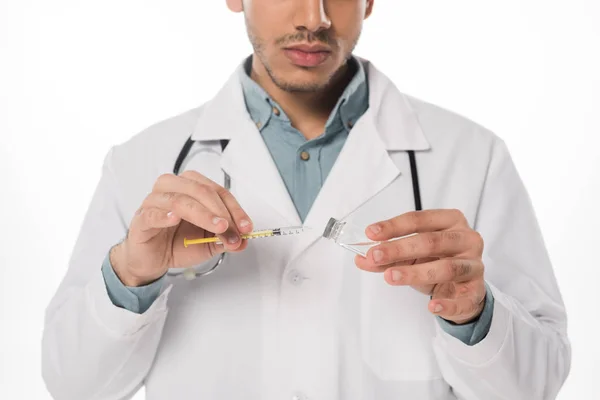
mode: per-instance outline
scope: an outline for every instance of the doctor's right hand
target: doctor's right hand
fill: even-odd
[[[111,249],[110,258],[113,268],[120,279],[126,286],[142,286],[157,280],[166,273],[169,268],[185,268],[199,264],[225,251],[235,252],[244,250],[247,246],[247,239],[241,239],[240,234],[252,232],[252,221],[229,191],[202,175],[194,171],[185,171],[181,175],[165,174],[158,178],[151,193],[147,196],[133,218],[125,240]],[[188,239],[210,237],[218,235],[223,244],[209,243],[184,247],[184,236]]]

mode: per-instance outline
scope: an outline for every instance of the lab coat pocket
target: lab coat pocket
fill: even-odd
[[[361,280],[361,305],[360,338],[363,361],[378,379],[399,381],[439,379],[441,375],[433,352],[432,341],[435,334],[434,317],[427,311],[428,297],[408,287],[399,287],[391,286],[384,281],[381,274],[364,273]]]

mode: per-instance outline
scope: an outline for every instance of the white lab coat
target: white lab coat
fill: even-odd
[[[66,275],[47,310],[43,340],[43,375],[50,393],[59,400],[128,399],[144,384],[147,399],[348,400],[436,399],[509,400],[554,399],[570,368],[570,351],[563,303],[530,201],[503,141],[486,129],[458,115],[403,94],[370,63],[362,59],[368,74],[371,107],[356,124],[304,223],[315,230],[299,236],[252,240],[246,251],[230,255],[213,275],[191,281],[169,277],[161,295],[142,316],[114,306],[108,298],[100,268],[108,249],[125,237],[127,225],[160,174],[170,173],[179,150],[190,134],[205,146],[194,147],[181,170],[194,169],[222,183],[221,167],[232,177],[232,192],[259,228],[301,224],[290,197],[256,127],[247,114],[237,76],[241,66],[215,98],[203,106],[153,126],[107,153],[101,178],[81,230]],[[407,150],[415,150],[424,208],[459,208],[485,240],[485,277],[496,297],[491,329],[485,340],[471,347],[446,334],[426,308],[429,298],[408,287],[392,287],[385,283],[382,275],[361,271],[353,264],[354,254],[319,236],[329,217],[345,218],[362,226],[415,209]],[[219,153],[218,139],[231,139],[222,157]],[[212,147],[217,153],[198,149]]]

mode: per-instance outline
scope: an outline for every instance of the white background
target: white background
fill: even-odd
[[[0,399],[48,399],[40,373],[40,346],[44,309],[62,277],[84,213],[99,177],[102,159],[111,145],[124,141],[148,125],[194,107],[211,97],[243,57],[250,52],[242,16],[229,13],[223,0],[103,0],[0,0],[0,383]],[[572,372],[559,399],[565,400],[599,398],[600,341],[598,336],[600,267],[596,252],[600,244],[600,148],[600,0],[509,0],[497,1],[453,0],[377,0],[372,18],[367,21],[356,54],[368,58],[395,80],[401,90],[464,115],[488,127],[506,140],[534,202],[569,313],[573,356]]]

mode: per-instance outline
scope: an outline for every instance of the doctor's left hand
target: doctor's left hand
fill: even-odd
[[[482,256],[484,245],[482,237],[469,227],[467,220],[459,210],[450,210],[443,209],[411,212],[368,226],[365,233],[371,240],[385,242],[370,248],[366,258],[357,255],[355,262],[359,268],[372,272],[383,272],[385,280],[390,284],[399,286],[408,285],[425,294],[433,296],[428,306],[430,312],[452,322],[459,324],[467,323],[477,318],[482,312],[485,302],[486,290],[483,277],[484,271]],[[392,240],[393,239],[416,233],[414,236]]]

